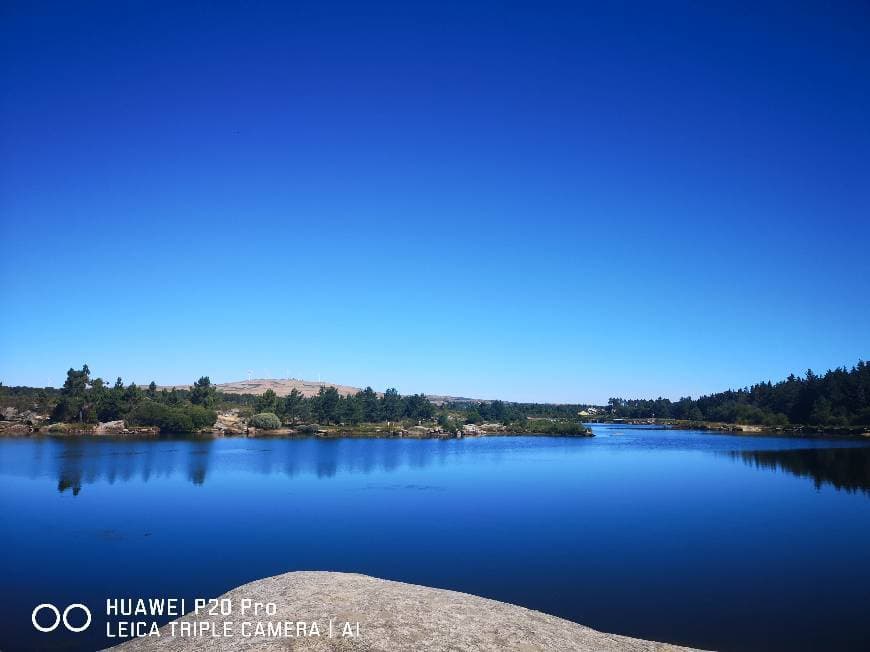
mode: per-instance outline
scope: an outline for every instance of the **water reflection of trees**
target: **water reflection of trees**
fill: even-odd
[[[861,492],[870,495],[870,447],[843,447],[841,448],[819,448],[752,451],[736,451],[728,453],[732,458],[741,459],[746,464],[765,469],[786,471],[800,477],[811,478],[818,489],[827,484],[847,492]]]
[[[213,448],[210,441],[199,441],[192,444],[187,456],[187,478],[195,485],[200,486],[204,484]]]
[[[380,471],[389,472],[402,467],[417,468],[446,463],[451,455],[461,455],[462,442],[446,442],[434,440],[347,439],[325,440],[312,439],[289,440],[206,440],[119,441],[70,440],[59,442],[34,442],[38,450],[18,461],[30,467],[32,475],[49,474],[57,478],[57,490],[78,495],[84,485],[100,482],[108,483],[138,481],[182,475],[195,485],[203,485],[211,468],[222,472],[247,472],[265,475],[280,473],[284,475],[311,474],[325,479],[341,473],[364,474]]]

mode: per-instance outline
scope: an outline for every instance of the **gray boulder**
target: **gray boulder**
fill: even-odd
[[[94,435],[123,434],[125,431],[125,422],[122,420],[115,420],[117,421],[102,422],[97,425],[94,430]]]
[[[600,632],[572,622],[517,606],[462,593],[378,579],[363,575],[328,572],[291,572],[246,584],[220,596],[232,600],[233,612],[230,616],[208,616],[201,612],[198,620],[211,622],[213,627],[223,627],[224,621],[232,621],[235,629],[232,638],[172,637],[169,624],[161,629],[161,637],[134,639],[111,649],[124,652],[207,650],[213,652],[259,650],[273,651],[286,650],[354,650],[372,652],[418,651],[441,652],[565,651],[594,652],[630,651],[635,652],[675,652],[686,648]],[[244,620],[252,623],[305,622],[310,630],[312,621],[318,624],[320,636],[288,637],[243,637],[238,634]],[[239,608],[243,599],[276,603],[277,611],[271,616],[240,615]],[[359,623],[359,637],[342,637],[344,623]],[[330,619],[334,622],[334,637],[328,637]],[[189,614],[178,620],[195,620]]]

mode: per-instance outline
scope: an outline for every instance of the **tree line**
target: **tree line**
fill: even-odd
[[[769,426],[782,426],[794,424],[840,427],[870,425],[870,365],[861,360],[850,369],[842,367],[827,371],[824,375],[817,375],[810,368],[802,378],[792,374],[778,383],[762,382],[745,388],[706,395],[694,400],[689,396],[676,401],[662,398],[652,400],[613,398],[609,400],[611,414],[616,417],[631,418],[654,418],[753,424]]]
[[[340,395],[334,386],[321,386],[317,395],[307,398],[295,388],[283,399],[270,389],[261,395],[239,401],[252,405],[256,412],[274,414],[284,422],[293,423],[314,421],[326,425],[340,423],[351,424],[389,422],[396,422],[406,419],[421,421],[432,419],[435,414],[435,407],[424,394],[401,396],[395,388],[388,389],[380,396],[370,386],[353,395]],[[228,395],[223,395],[230,401],[234,400]]]
[[[500,423],[521,431],[534,427],[556,429],[579,422],[578,413],[589,406],[582,404],[545,404],[492,401],[462,401],[436,406],[423,394],[401,395],[393,387],[380,394],[369,387],[355,394],[342,396],[333,386],[322,386],[316,396],[306,397],[294,388],[287,397],[279,397],[271,389],[260,395],[229,394],[218,391],[207,376],[200,377],[189,389],[159,389],[153,381],[146,388],[117,378],[113,385],[100,378],[92,378],[88,366],[69,370],[62,388],[0,387],[4,404],[33,406],[56,421],[89,424],[123,419],[131,426],[156,426],[166,432],[191,432],[214,425],[217,407],[239,406],[250,410],[250,414],[272,414],[279,424],[317,423],[326,425],[435,420],[442,427],[451,431],[465,424]],[[803,378],[792,375],[778,383],[764,382],[749,387],[674,401],[664,398],[650,400],[610,398],[609,411],[612,417],[673,419],[781,426],[799,424],[839,427],[870,425],[870,366],[861,359],[852,369],[838,368],[819,376],[809,369]]]
[[[120,376],[111,387],[101,378],[91,378],[89,367],[85,364],[80,370],[69,369],[57,401],[51,411],[51,420],[58,422],[76,422],[83,424],[121,420],[133,426],[156,426],[166,432],[193,432],[213,425],[217,417],[214,407],[216,402],[216,392],[208,377],[202,377],[194,383],[190,390],[158,390],[153,380],[145,390],[133,382],[125,386]]]
[[[534,419],[577,420],[579,412],[590,406],[586,404],[552,404],[507,402],[499,400],[475,401],[451,402],[445,405],[448,410],[461,412],[464,416],[467,423],[482,423],[486,422],[508,424]]]
[[[216,408],[241,407],[255,427],[272,428],[310,423],[326,425],[341,424],[423,422],[436,423],[445,430],[456,430],[466,424],[499,423],[523,430],[559,433],[566,429],[573,431],[580,425],[576,413],[584,406],[511,403],[501,401],[459,402],[436,406],[423,394],[401,395],[394,387],[378,394],[370,386],[352,395],[341,395],[335,387],[323,386],[315,396],[307,397],[294,388],[286,397],[280,397],[271,389],[261,395],[220,393],[207,376],[200,377],[190,388],[158,388],[153,381],[146,387],[133,383],[125,384],[120,377],[111,386],[100,377],[92,378],[87,364],[80,369],[69,369],[61,389],[1,388],[20,403],[29,399],[31,405],[39,405],[41,412],[50,413],[51,421],[84,424],[121,420],[132,426],[156,426],[166,432],[191,432],[212,426],[217,419]]]
[[[270,390],[261,395],[242,395],[219,392],[207,376],[200,377],[189,389],[159,389],[153,380],[146,389],[134,383],[125,384],[119,376],[112,386],[99,377],[93,378],[87,364],[80,369],[69,368],[64,385],[58,390],[51,388],[2,388],[4,396],[15,399],[17,405],[28,404],[50,415],[51,421],[86,424],[122,420],[132,426],[156,426],[167,432],[190,432],[213,426],[217,417],[215,407],[248,406],[253,412],[275,414],[281,423],[290,424],[312,422],[326,425],[339,423],[352,424],[409,420],[420,421],[434,419],[436,408],[424,394],[401,395],[392,387],[379,395],[370,386],[354,395],[341,396],[335,387],[325,386],[314,397],[305,397],[295,388],[283,399]]]

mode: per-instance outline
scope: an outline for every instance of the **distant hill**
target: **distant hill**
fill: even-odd
[[[317,395],[321,387],[335,387],[341,396],[357,394],[361,388],[326,382],[301,380],[297,379],[254,379],[216,384],[216,388],[220,391],[231,394],[245,394],[260,395],[270,389],[279,396],[283,397],[289,395],[294,388],[306,397],[311,397]],[[174,387],[180,389],[190,389],[191,385],[158,386],[159,389],[170,389]]]
[[[298,379],[254,379],[217,384],[215,385],[219,391],[231,394],[247,394],[260,395],[270,389],[277,395],[283,397],[289,395],[294,388],[307,398],[317,395],[321,387],[334,387],[341,396],[353,395],[360,392],[362,388],[321,381],[310,381]],[[426,395],[432,402],[438,405],[448,402],[476,402],[480,399],[442,395]],[[175,385],[173,386],[159,386],[160,389],[164,388],[169,389],[173,387],[180,389],[189,389],[191,385]],[[378,392],[379,397],[383,392]]]
[[[426,396],[433,404],[441,406],[445,403],[489,403],[490,399],[481,399],[465,397],[444,395],[440,395],[426,394]]]
[[[316,396],[321,387],[334,387],[341,396],[357,394],[361,388],[327,382],[309,381],[298,379],[255,379],[251,380],[217,384],[218,391],[235,394],[252,394],[259,395],[270,389],[281,397],[289,395],[294,388],[306,397]]]

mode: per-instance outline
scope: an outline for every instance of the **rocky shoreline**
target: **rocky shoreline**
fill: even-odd
[[[421,439],[459,439],[466,437],[509,435],[588,437],[594,436],[590,430],[567,434],[539,435],[498,423],[467,424],[456,430],[446,430],[436,425],[379,424],[335,425],[300,424],[295,426],[270,429],[256,428],[235,409],[219,413],[213,426],[190,434],[203,437],[306,437],[310,436],[324,438],[398,438]],[[0,436],[27,436],[40,435],[60,437],[91,436],[119,436],[155,437],[161,434],[157,426],[132,426],[121,420],[90,424],[68,423],[50,423],[46,416],[27,411],[20,413],[12,408],[6,408],[0,420]]]
[[[218,652],[299,650],[389,652],[424,650],[432,652],[562,652],[566,650],[581,652],[687,652],[690,648],[601,632],[573,622],[518,606],[463,593],[385,580],[358,574],[310,571],[288,573],[252,582],[233,589],[218,598],[220,604],[229,604],[231,613],[224,615],[209,615],[205,609],[198,615],[189,614],[175,620],[174,632],[181,632],[181,622],[192,628],[207,622],[209,632],[225,632],[223,623],[232,622],[231,636],[173,637],[173,624],[168,624],[159,630],[160,635],[133,639],[110,649],[116,652],[185,651],[204,650]],[[252,608],[243,613],[243,600],[276,605],[273,613],[254,615]],[[257,635],[259,622],[265,635]],[[274,623],[271,633],[267,623]],[[248,636],[244,636],[246,621]]]
[[[460,431],[449,431],[438,428],[419,426],[391,429],[387,428],[365,429],[346,426],[322,427],[315,430],[294,428],[282,428],[267,430],[250,427],[243,433],[231,433],[242,434],[249,437],[280,437],[313,436],[321,438],[389,438],[424,439],[460,439],[470,437],[510,436],[514,435],[533,436],[579,437],[595,437],[591,431],[572,434],[550,434],[532,433],[519,429],[512,429],[495,424],[484,424],[480,427],[464,428]],[[494,426],[487,429],[487,425]]]
[[[31,412],[20,413],[8,407],[3,414],[3,418],[0,422],[0,436],[23,436],[42,435],[63,437],[68,436],[129,436],[152,437],[159,435],[159,429],[154,426],[129,426],[121,420],[89,424],[67,423],[49,423],[47,418]]]

